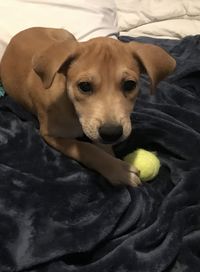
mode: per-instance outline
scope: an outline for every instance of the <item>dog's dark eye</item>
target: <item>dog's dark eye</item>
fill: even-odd
[[[125,92],[129,92],[133,91],[136,87],[137,84],[136,81],[132,80],[126,80],[122,82],[122,90]]]
[[[89,82],[79,82],[78,84],[78,88],[81,92],[86,93],[91,93],[93,90],[92,84]]]

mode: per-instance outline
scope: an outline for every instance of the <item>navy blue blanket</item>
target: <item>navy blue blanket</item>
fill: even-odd
[[[143,41],[155,43],[165,48],[177,59],[177,68],[175,73],[158,85],[156,96],[149,96],[147,76],[142,78],[141,87],[141,93],[132,117],[135,128],[134,132],[126,142],[116,147],[116,154],[121,157],[139,147],[149,149],[157,152],[162,164],[159,174],[153,181],[146,183],[137,188],[116,188],[111,186],[98,174],[86,168],[49,147],[39,136],[37,120],[33,116],[11,100],[8,96],[0,99],[0,272],[22,271],[27,272],[167,272],[200,272],[200,266],[200,80],[200,36],[186,38],[180,41],[141,39]],[[130,40],[124,36],[125,41]]]

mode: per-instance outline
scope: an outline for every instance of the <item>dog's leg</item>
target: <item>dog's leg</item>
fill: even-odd
[[[111,145],[102,144],[98,143],[95,143],[95,145],[103,150],[109,154],[113,156],[115,156],[113,149]]]
[[[53,137],[51,136],[43,135],[43,137],[47,143],[59,151],[68,156],[80,162],[87,167],[95,170],[104,176],[111,184],[116,185],[124,184],[134,186],[138,186],[141,182],[137,175],[138,171],[125,162],[110,155],[103,150],[92,144],[71,139]]]

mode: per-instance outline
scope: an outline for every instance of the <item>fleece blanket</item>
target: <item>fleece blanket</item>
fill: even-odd
[[[7,96],[0,99],[0,272],[18,271],[29,272],[154,272],[195,272],[200,271],[200,101],[200,36],[185,38],[179,41],[144,39],[139,40],[159,44],[171,53],[177,59],[177,68],[174,74],[158,85],[156,96],[150,96],[148,90],[148,79],[145,75],[141,81],[141,92],[136,104],[136,108],[131,117],[134,125],[134,131],[127,141],[115,148],[117,156],[121,157],[139,147],[156,151],[161,161],[162,166],[158,175],[155,179],[137,188],[123,187],[118,188],[110,186],[102,176],[57,152],[45,143],[39,136],[37,120]],[[125,36],[123,41],[130,41]]]

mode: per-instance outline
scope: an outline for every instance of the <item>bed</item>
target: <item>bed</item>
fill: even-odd
[[[138,148],[156,151],[161,162],[161,167],[157,177],[137,188],[120,188],[110,186],[103,177],[59,153],[46,144],[39,135],[37,119],[6,95],[1,87],[0,110],[0,272],[94,272],[200,272],[200,165],[199,161],[200,147],[200,35],[199,1],[175,1],[168,7],[169,1],[148,1],[148,8],[145,1],[133,0],[108,1],[110,6],[105,3],[98,15],[103,14],[100,18],[110,17],[103,26],[95,27],[95,32],[89,30],[90,35],[113,35],[124,42],[137,41],[156,44],[166,49],[177,61],[176,71],[169,77],[160,83],[154,96],[149,95],[148,77],[142,77],[140,95],[131,117],[134,124],[134,132],[126,141],[115,148],[116,155],[120,158]],[[2,48],[10,37],[2,36]],[[47,9],[45,1],[25,1],[33,3],[44,2]],[[14,1],[16,5],[23,1]],[[87,1],[80,1],[84,6]],[[69,6],[60,4],[61,8]],[[51,6],[56,3],[52,0]]]

